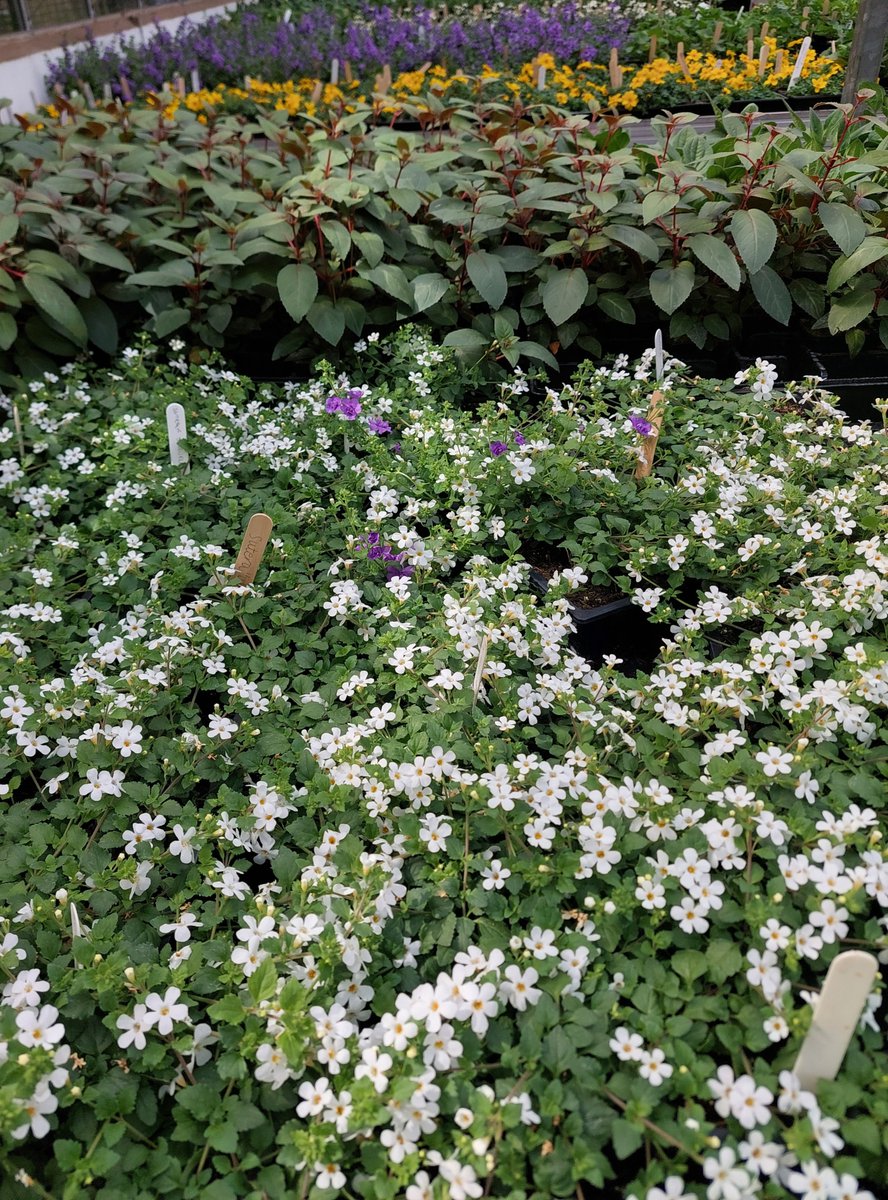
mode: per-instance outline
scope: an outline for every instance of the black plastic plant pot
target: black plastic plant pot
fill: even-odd
[[[570,609],[576,631],[571,638],[571,646],[593,667],[600,667],[606,655],[613,655],[622,660],[620,670],[629,675],[651,669],[663,642],[668,635],[668,625],[653,622],[645,612],[628,598],[622,597],[595,607],[588,608],[572,604]],[[532,568],[530,575],[531,587],[541,595],[548,591],[548,580],[542,572]]]
[[[839,399],[841,409],[854,419],[874,419],[876,415],[874,405],[877,400],[888,399],[888,350],[865,351],[852,358],[846,354],[811,346],[811,355],[816,371],[821,377],[824,387],[835,394]]]

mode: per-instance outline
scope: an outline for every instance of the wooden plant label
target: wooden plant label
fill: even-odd
[[[190,75],[191,81],[191,88],[192,92],[197,93],[201,91],[201,80],[198,68],[193,68]]]
[[[781,49],[777,51],[774,70],[776,75],[779,77],[783,71],[784,63],[784,51]]]
[[[652,63],[655,61],[657,50],[657,39],[654,35],[650,40],[648,58],[648,63]]]
[[[336,57],[331,60],[330,80],[331,84],[338,85],[339,79],[339,61]]]
[[[807,29],[810,14],[810,6],[805,6],[802,11],[802,17],[801,28],[804,33]]]
[[[870,992],[878,970],[878,962],[874,956],[866,952],[851,950],[839,954],[830,965],[820,997],[816,1004],[812,1023],[795,1063],[794,1071],[804,1089],[813,1091],[821,1079],[835,1079]]]
[[[652,396],[647,416],[647,420],[651,427],[651,433],[645,437],[642,448],[644,459],[638,462],[635,472],[635,479],[641,479],[646,478],[651,474],[656,447],[660,433],[664,410],[664,394],[659,390],[655,390]]]
[[[353,75],[352,68],[350,63],[347,59],[344,65],[344,70],[345,78],[348,83],[353,83]]]
[[[537,68],[536,77],[536,82],[537,90],[543,90],[546,85],[546,77],[547,69],[543,64],[539,64]]]
[[[173,466],[188,464],[189,460],[188,452],[181,444],[187,435],[185,411],[182,405],[176,402],[168,405],[166,409],[166,419],[169,445],[170,461]]]
[[[754,38],[752,32],[750,32],[748,37],[746,55],[751,62],[754,58]]]
[[[610,52],[609,65],[609,73],[611,86],[616,90],[622,87],[623,72],[619,64],[618,51],[616,47],[612,47]]]
[[[256,513],[250,519],[235,564],[235,572],[243,584],[252,584],[255,578],[269,539],[273,526],[272,519],[263,513]]]
[[[764,43],[769,31],[769,24],[767,20],[763,22],[760,33],[760,41]]]
[[[679,42],[676,51],[676,59],[683,74],[686,78],[690,77],[686,61],[683,42]]]
[[[790,90],[800,78],[811,43],[811,36],[806,36],[803,40],[789,81],[786,90]]]
[[[759,55],[758,72],[758,78],[763,79],[766,71],[770,54],[770,48],[767,44],[763,44]]]
[[[132,102],[133,98],[133,94],[126,76],[121,75],[119,78],[119,82],[123,99],[127,102]]]
[[[718,21],[714,28],[711,45],[713,51],[717,48],[721,38],[723,30],[723,21]]]
[[[78,80],[80,89],[85,98],[90,109],[96,109],[96,101],[94,93],[88,82],[82,80]]]

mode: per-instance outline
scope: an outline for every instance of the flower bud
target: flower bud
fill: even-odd
[[[60,903],[64,903],[68,897],[68,893],[66,889],[60,887],[55,893],[55,897]]]

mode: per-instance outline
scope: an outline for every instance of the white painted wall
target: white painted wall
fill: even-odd
[[[49,98],[44,85],[44,76],[48,62],[60,57],[59,51],[47,51],[0,63],[0,98],[11,99],[14,112],[33,112],[36,106]],[[147,23],[126,36],[149,38],[157,26],[173,32],[186,17],[171,18],[149,25],[150,9],[143,9],[140,17]],[[227,3],[189,14],[187,19],[194,23],[199,23],[209,17],[235,7],[234,3]],[[102,45],[115,40],[120,35],[112,34],[96,38],[97,44]],[[72,49],[85,43],[71,43]]]

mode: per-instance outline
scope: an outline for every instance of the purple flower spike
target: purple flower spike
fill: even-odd
[[[638,433],[645,437],[651,434],[653,426],[645,419],[641,417],[633,415],[629,419],[633,429]]]
[[[490,443],[490,451],[493,456],[497,457],[508,451],[508,446],[504,443],[500,441],[494,441]]]

